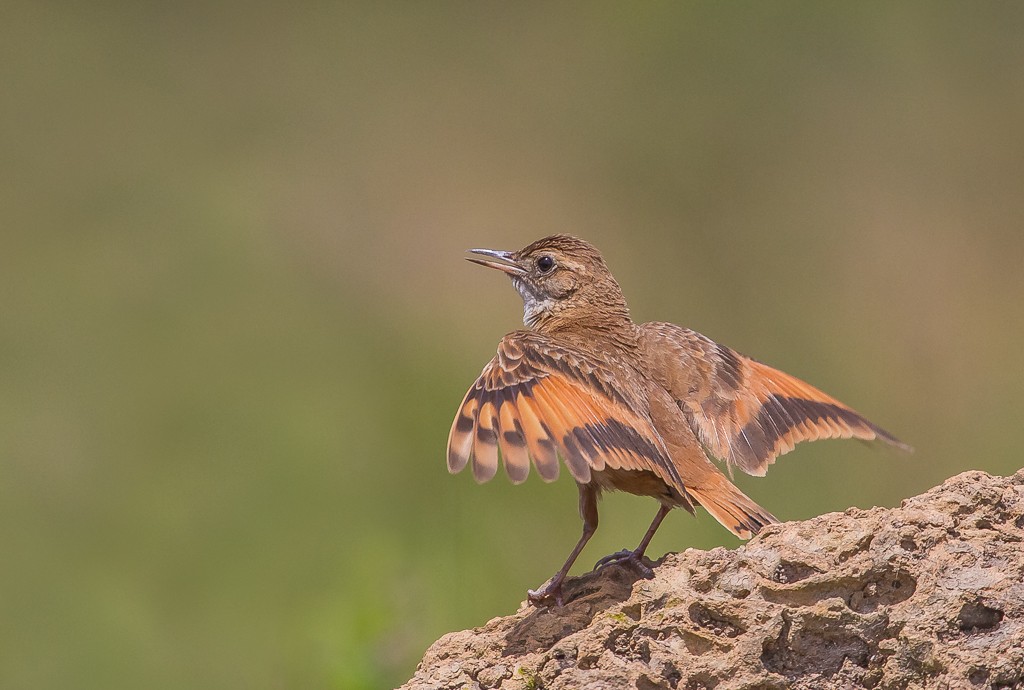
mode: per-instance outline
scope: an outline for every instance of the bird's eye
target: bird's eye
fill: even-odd
[[[537,259],[536,263],[538,270],[542,273],[548,273],[555,267],[555,261],[551,256],[543,255]]]

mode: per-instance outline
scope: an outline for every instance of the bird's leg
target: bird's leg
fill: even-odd
[[[651,576],[654,572],[643,561],[644,554],[655,533],[670,510],[670,506],[662,504],[659,510],[638,547],[632,551],[624,550],[601,558],[595,565],[595,570],[613,563],[631,563],[646,576]]]
[[[561,569],[538,590],[528,590],[528,599],[534,606],[540,606],[552,598],[559,607],[563,605],[561,586],[568,572],[584,547],[596,530],[598,525],[597,491],[593,486],[579,484],[579,506],[580,514],[583,520],[583,530],[580,538]]]

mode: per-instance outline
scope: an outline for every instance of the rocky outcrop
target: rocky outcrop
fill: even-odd
[[[653,579],[643,579],[627,566],[614,566],[567,581],[565,607],[537,609],[524,604],[514,615],[493,619],[481,628],[447,634],[429,648],[405,690],[489,689],[734,689],[907,688],[1024,689],[1024,469],[1006,479],[975,471],[963,473],[893,509],[852,510],[770,527],[739,549],[690,550],[665,556],[656,566]]]

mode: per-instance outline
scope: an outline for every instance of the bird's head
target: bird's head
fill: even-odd
[[[623,318],[628,319],[628,309],[618,284],[612,276],[599,251],[587,241],[568,235],[553,235],[536,241],[519,251],[507,251],[484,249],[471,249],[471,253],[492,259],[467,258],[472,262],[502,271],[510,276],[524,303],[524,325],[540,330],[554,330],[567,326],[609,325]]]

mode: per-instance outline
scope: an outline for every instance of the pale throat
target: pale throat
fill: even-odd
[[[534,327],[541,323],[546,317],[551,315],[556,301],[550,298],[538,299],[531,295],[523,294],[524,313],[523,314],[523,323],[528,327]]]
[[[525,280],[513,279],[513,284],[523,300],[523,324],[530,328],[536,328],[560,311],[562,306],[559,300],[549,295],[539,295],[531,290],[531,286]]]

